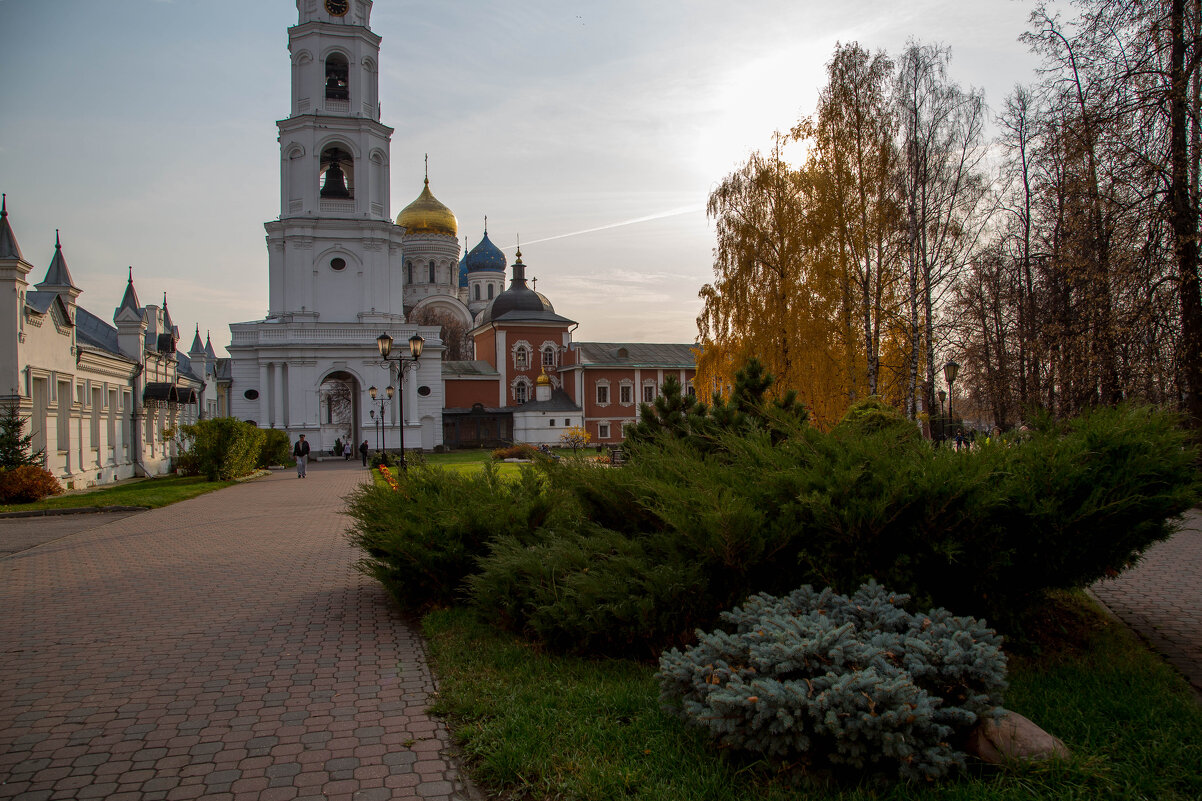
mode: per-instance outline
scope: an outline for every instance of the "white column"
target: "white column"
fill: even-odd
[[[284,428],[290,427],[290,406],[289,402],[291,394],[290,375],[289,366],[286,362],[281,365],[281,375],[280,380],[281,384],[282,424]]]
[[[494,329],[497,369],[500,375],[499,386],[499,399],[498,406],[503,407],[507,405],[508,389],[508,361],[509,357],[506,340],[506,332],[500,329]]]
[[[418,402],[417,387],[419,382],[420,364],[417,369],[411,368],[406,376],[407,380],[404,387],[406,393],[405,397],[406,425],[412,422],[420,420],[420,416],[418,413]]]
[[[274,427],[278,424],[281,426],[285,425],[284,416],[284,401],[283,396],[286,388],[283,382],[284,372],[284,365],[280,362],[274,363],[273,392],[273,400],[272,404],[273,412],[273,417],[272,426]]]
[[[259,369],[259,390],[258,404],[259,410],[256,416],[259,427],[269,427],[270,407],[269,403],[270,391],[270,363],[266,362],[260,362]]]

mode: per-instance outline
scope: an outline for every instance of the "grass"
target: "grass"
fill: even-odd
[[[170,476],[159,478],[145,479],[87,492],[73,493],[49,497],[33,503],[0,505],[0,512],[103,506],[138,506],[154,508],[165,506],[229,486],[235,482],[229,481],[211,482],[201,476],[193,477]]]
[[[492,451],[487,449],[478,450],[461,450],[440,454],[426,454],[421,457],[427,464],[456,472],[466,473],[481,470],[484,464],[492,459]],[[516,478],[520,470],[520,463],[498,462],[497,466],[502,477]],[[566,457],[572,454],[571,449],[554,448],[553,452],[562,457]],[[592,450],[586,449],[577,452],[577,456],[588,456],[593,454]]]
[[[703,738],[660,710],[653,666],[620,660],[592,660],[557,656],[488,627],[461,610],[434,611],[423,622],[441,689],[433,711],[448,718],[480,786],[505,798],[606,800],[617,798],[671,800],[839,801],[956,799],[975,800],[1197,799],[1202,796],[1202,712],[1184,681],[1121,626],[1108,622],[1080,595],[1072,601],[1070,646],[1043,650],[1042,656],[1012,659],[1007,707],[1025,715],[1065,741],[1073,752],[1072,760],[1001,769],[978,765],[953,780],[931,785],[868,781],[844,786],[776,775],[765,765],[713,750]]]

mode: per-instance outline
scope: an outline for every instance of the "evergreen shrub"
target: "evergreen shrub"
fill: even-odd
[[[387,451],[377,450],[369,455],[369,463],[372,468],[377,468],[382,465],[386,467],[392,468],[399,465],[399,459],[398,455]]]
[[[53,474],[41,466],[25,464],[6,469],[0,469],[0,503],[32,503],[45,497],[62,493],[63,488]]]
[[[262,445],[257,463],[257,467],[264,468],[275,465],[291,465],[295,461],[292,455],[292,443],[287,432],[277,429],[265,430],[265,437]]]
[[[468,595],[479,612],[493,622],[564,651],[634,655],[653,658],[661,642],[681,642],[680,634],[698,620],[690,612],[706,600],[704,575],[697,565],[676,554],[665,554],[652,542],[588,523],[494,538],[476,573],[467,577]]]
[[[663,435],[637,446],[637,456],[621,472],[565,463],[548,478],[578,505],[591,527],[538,532],[534,544],[501,542],[480,560],[478,576],[470,581],[472,603],[482,610],[503,609],[502,624],[574,650],[643,654],[685,641],[694,628],[712,626],[720,614],[755,592],[786,593],[802,581],[848,593],[872,579],[912,596],[921,606],[938,605],[981,616],[1010,633],[1021,635],[1021,619],[1049,590],[1079,588],[1125,568],[1149,545],[1173,532],[1173,519],[1199,498],[1192,453],[1172,416],[1142,408],[1101,409],[1058,429],[1039,430],[1019,446],[991,445],[960,453],[934,448],[913,434],[909,423],[876,425],[877,412],[849,419],[827,434],[807,426],[716,432],[700,448],[687,438]]]
[[[25,433],[25,427],[30,418],[21,415],[18,404],[11,401],[0,403],[0,469],[13,468],[24,465],[42,466],[44,456],[44,448],[35,452],[32,447],[33,435]]]
[[[261,454],[266,437],[265,432],[252,424],[230,417],[203,420],[180,427],[180,440],[182,452],[176,461],[177,468],[192,474],[204,474],[210,481],[229,480],[254,472]]]
[[[461,473],[418,462],[397,476],[399,491],[368,485],[359,486],[348,498],[348,513],[353,521],[349,534],[352,543],[366,552],[357,567],[380,581],[404,607],[417,610],[427,606],[451,604],[459,599],[465,578],[476,570],[477,560],[485,555],[490,540],[509,537],[525,542],[541,527],[565,520],[572,510],[557,493],[547,492],[541,473],[532,466],[523,466],[517,481],[503,480],[496,466],[488,461],[480,472]]]
[[[859,771],[891,767],[907,779],[935,779],[964,764],[965,755],[954,747],[983,717],[1000,714],[1005,681],[1005,660],[999,636],[977,619],[954,616],[943,608],[913,615],[903,608],[910,597],[891,593],[878,584],[866,584],[849,597],[804,586],[782,598],[760,593],[721,617],[727,628],[698,635],[698,643],[682,651],[674,649],[662,654],[658,676],[665,709],[709,733],[721,746],[745,750],[778,762],[827,762]]]

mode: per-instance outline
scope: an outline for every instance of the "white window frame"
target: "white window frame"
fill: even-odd
[[[620,382],[619,391],[619,401],[620,405],[627,406],[633,405],[634,401],[633,385],[632,381],[624,380]]]
[[[531,384],[529,380],[524,376],[520,376],[511,382],[511,395],[516,405],[529,402],[531,398],[530,390]],[[523,398],[519,398],[519,389],[521,389],[524,396]]]
[[[511,350],[514,368],[516,370],[530,370],[532,362],[533,348],[530,343],[524,340],[519,340],[512,346]],[[519,358],[522,360],[520,363]]]
[[[608,406],[610,403],[610,383],[608,379],[598,379],[595,384],[595,392],[594,396],[598,406]],[[605,397],[602,400],[602,390],[604,390]]]
[[[598,439],[608,439],[610,436],[610,422],[598,422]]]

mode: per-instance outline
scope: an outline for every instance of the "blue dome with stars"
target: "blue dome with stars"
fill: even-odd
[[[465,256],[468,272],[478,272],[482,271],[505,272],[507,265],[506,258],[501,250],[491,242],[486,230],[483,239]]]
[[[467,254],[465,253],[458,264],[458,286],[461,288],[468,288],[468,277]]]

